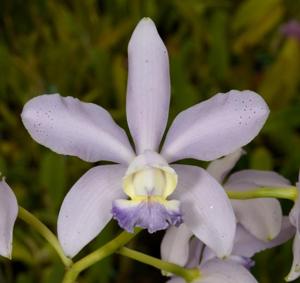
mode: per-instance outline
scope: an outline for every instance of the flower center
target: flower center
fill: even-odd
[[[179,201],[175,200],[166,200],[175,190],[177,183],[177,174],[158,153],[150,151],[145,151],[144,153],[136,157],[129,166],[127,171],[123,179],[123,191],[129,196],[130,200],[118,200],[114,201],[112,210],[113,216],[118,222],[120,226],[128,231],[132,231],[134,226],[139,226],[147,229],[151,233],[159,230],[166,229],[170,224],[177,225],[182,224],[182,219],[179,207]]]
[[[155,168],[146,168],[134,174],[132,180],[135,193],[138,196],[152,195],[156,195],[160,196],[164,194],[163,193],[165,189],[166,181],[165,179],[166,177],[163,171],[159,169]]]
[[[146,165],[138,170],[131,172],[130,167],[128,170],[123,180],[123,189],[126,194],[133,200],[154,199],[159,199],[162,201],[166,200],[167,197],[172,194],[176,187],[177,183],[177,176],[175,172],[171,167],[167,166],[152,166]]]

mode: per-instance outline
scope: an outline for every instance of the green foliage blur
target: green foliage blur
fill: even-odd
[[[280,30],[282,24],[292,19],[300,19],[300,2],[296,0],[186,0],[162,1],[88,0],[84,1],[35,0],[0,0],[0,170],[17,195],[20,204],[38,216],[54,231],[59,208],[65,194],[75,181],[93,165],[72,157],[65,157],[54,153],[33,141],[22,125],[20,115],[23,105],[31,98],[40,94],[58,92],[62,95],[76,97],[84,101],[96,103],[108,109],[118,123],[126,128],[125,100],[127,71],[127,45],[134,27],[142,17],[149,16],[154,20],[169,52],[171,69],[172,97],[169,122],[182,110],[219,92],[225,92],[231,89],[249,89],[259,92],[267,101],[271,110],[271,115],[261,133],[246,149],[248,153],[239,163],[237,167],[276,170],[294,182],[297,180],[300,163],[300,43],[294,38],[283,36]],[[64,268],[50,246],[38,235],[18,219],[14,233],[13,261],[0,259],[0,283],[52,283],[61,282]],[[79,279],[78,283],[135,282],[166,282],[158,270],[114,255],[87,270]],[[288,272],[292,262],[291,243],[256,256],[254,272],[259,282],[264,283],[284,282],[283,278]],[[132,242],[131,246],[155,256],[159,256],[159,245],[163,232],[150,235],[143,233],[138,239]],[[101,235],[80,253],[79,258],[106,242],[121,230],[112,221]],[[286,202],[283,209],[287,213],[291,204]]]

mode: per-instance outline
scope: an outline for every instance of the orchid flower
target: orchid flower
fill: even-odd
[[[288,217],[284,217],[281,230],[277,237],[271,241],[267,242],[260,240],[255,237],[239,224],[237,227],[233,249],[231,255],[222,260],[218,259],[213,251],[196,238],[191,238],[186,236],[191,234],[187,226],[183,224],[179,227],[170,227],[167,231],[161,246],[162,258],[165,260],[190,268],[198,267],[200,270],[200,278],[193,283],[211,282],[216,283],[223,282],[227,283],[236,282],[256,282],[252,275],[247,271],[254,265],[254,261],[251,259],[255,254],[264,250],[270,248],[280,245],[290,239],[296,231],[289,221]],[[184,282],[182,279],[174,277],[168,283]],[[206,271],[208,266],[214,266],[218,262],[217,268],[209,268],[210,272]]]
[[[286,281],[292,281],[300,277],[300,221],[299,223],[300,217],[300,193],[298,193],[298,197],[289,215],[290,221],[295,228],[296,226],[296,231],[293,243],[293,261],[291,269],[289,273],[286,277]],[[300,170],[299,172],[298,181],[296,184],[299,192],[300,190]]]
[[[280,205],[277,199],[266,199],[241,200],[232,200],[233,207],[238,221],[240,223],[251,233],[258,238],[265,241],[275,238],[278,234],[280,229],[282,216]],[[244,170],[233,174],[229,177],[224,187],[231,190],[237,190],[241,191],[261,186],[284,187],[290,186],[290,182],[282,176],[274,172],[268,171]],[[289,217],[290,221],[296,228],[293,246],[293,261],[291,269],[289,273],[286,277],[286,281],[292,281],[300,277],[300,226],[299,222],[300,212],[300,199],[298,197],[290,213]],[[207,170],[220,181],[224,180],[225,176],[232,168],[242,152],[241,150],[223,158],[215,161],[211,163]],[[296,186],[300,189],[300,172]]]
[[[3,178],[0,182],[0,255],[4,257],[11,258],[12,248],[13,230],[15,222],[17,217],[18,211],[18,206],[16,198],[12,190],[5,181]]]
[[[280,231],[282,222],[282,212],[280,202],[274,198],[256,198],[258,199],[244,200],[231,200],[237,220],[245,228],[256,237],[264,241],[268,241],[274,239]],[[275,172],[259,170],[245,170],[239,171],[230,175],[224,183],[224,181],[228,173],[235,165],[243,153],[243,149],[238,149],[237,151],[221,159],[211,162],[207,169],[207,171],[221,183],[223,183],[225,190],[234,191],[247,191],[263,187],[287,187],[291,184],[288,180]]]
[[[267,198],[260,198],[249,200],[231,200],[236,217],[236,221],[245,229],[255,237],[263,242],[267,243],[278,236],[282,226],[282,212],[280,204],[277,199]],[[215,179],[224,184],[225,189],[240,191],[249,190],[265,186],[284,187],[289,186],[290,182],[279,174],[270,171],[248,170],[244,170],[234,173],[227,178],[227,175],[235,165],[240,158],[245,152],[241,147],[234,152],[224,157],[210,163],[207,170]],[[171,253],[174,252],[175,256],[181,262],[175,262],[183,266],[188,257],[187,246],[194,233],[188,228],[183,224],[179,229],[169,228],[172,231],[167,231],[162,243],[161,251],[163,259],[170,259],[174,260]],[[168,248],[168,242],[174,241],[186,246],[182,248],[177,248],[172,251]],[[177,257],[177,251],[183,253]],[[224,182],[225,178],[228,181]]]
[[[119,164],[97,166],[91,169],[78,180],[66,196],[61,207],[58,219],[58,237],[66,255],[73,257],[87,244],[98,235],[112,217],[117,220],[120,226],[127,231],[132,231],[135,226],[146,228],[150,232],[165,229],[170,225],[179,225],[183,221],[197,237],[210,247],[221,257],[231,252],[235,231],[235,219],[231,204],[221,185],[202,168],[185,165],[170,165],[175,161],[188,158],[210,161],[232,152],[251,141],[259,132],[266,120],[269,110],[264,100],[257,94],[251,91],[231,91],[219,94],[180,113],[172,123],[160,151],[160,144],[167,124],[170,96],[170,83],[168,53],[151,19],[145,18],[139,22],[133,33],[128,46],[128,59],[129,63],[126,108],[128,126],[135,145],[134,151],[124,131],[113,120],[108,112],[95,104],[82,102],[72,97],[62,97],[57,94],[38,96],[27,102],[22,113],[22,121],[34,140],[60,154],[76,156],[88,162],[108,160]]]

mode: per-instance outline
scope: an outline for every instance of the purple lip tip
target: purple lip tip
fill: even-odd
[[[148,230],[149,233],[153,233],[160,230],[165,230],[171,225],[179,226],[183,221],[182,216],[179,212],[175,211],[169,210],[163,205],[157,202],[145,201],[141,202],[137,205],[125,207],[118,204],[118,200],[113,203],[112,212],[113,218],[118,221],[119,226],[125,230],[129,232],[133,232],[135,226],[141,227]]]

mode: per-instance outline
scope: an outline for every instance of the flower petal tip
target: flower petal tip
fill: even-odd
[[[17,200],[12,190],[5,181],[4,178],[0,183],[0,255],[9,259],[11,259],[12,251],[13,231],[18,212],[18,207]]]
[[[139,31],[143,32],[141,31],[147,31],[147,29],[149,30],[153,29],[152,30],[156,31],[156,27],[154,22],[153,22],[151,18],[147,17],[145,17],[141,19],[137,25],[135,29],[135,32]]]
[[[140,50],[144,50],[150,49],[154,50],[157,48],[162,48],[165,54],[167,54],[167,51],[165,46],[161,38],[160,37],[155,24],[150,18],[143,18],[137,25],[134,30],[131,37],[128,47],[129,54],[131,51],[135,51],[138,48],[144,47]]]

